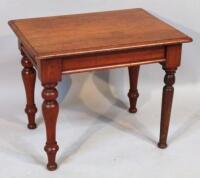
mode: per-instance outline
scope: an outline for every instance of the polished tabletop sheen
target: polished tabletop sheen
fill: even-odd
[[[37,59],[40,59],[81,54],[88,53],[92,53],[108,51],[112,51],[152,46],[188,42],[192,39],[142,9],[129,9],[127,10],[123,10],[103,12],[91,13],[84,14],[49,17],[15,20],[9,22],[10,25],[25,46],[30,52],[31,56]]]

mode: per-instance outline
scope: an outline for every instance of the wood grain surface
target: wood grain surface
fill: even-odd
[[[71,56],[72,55],[110,51],[112,51],[153,46],[190,42],[192,39],[174,28],[148,13],[142,9],[130,9],[124,10],[92,13],[74,15],[70,15],[51,17],[35,18],[29,19],[13,20],[9,22],[10,25],[27,50],[28,50],[32,58],[39,59]]]

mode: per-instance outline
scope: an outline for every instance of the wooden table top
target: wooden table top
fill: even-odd
[[[150,14],[142,9],[129,9],[127,10],[123,10],[93,13],[48,17],[15,20],[9,21],[9,24],[25,47],[28,51],[30,56],[38,60],[48,58],[65,57],[75,55],[93,53],[97,53],[122,50],[154,46],[183,43],[192,41],[191,38]]]

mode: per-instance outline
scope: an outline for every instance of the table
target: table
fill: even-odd
[[[47,169],[51,170],[55,170],[57,166],[55,159],[59,148],[56,141],[56,125],[59,108],[59,104],[56,100],[58,93],[56,87],[58,82],[61,81],[61,76],[67,74],[113,68],[124,67],[128,67],[130,83],[130,89],[128,95],[130,102],[130,107],[129,112],[134,113],[137,111],[136,106],[137,99],[139,95],[137,88],[139,69],[141,64],[160,63],[165,72],[164,81],[165,85],[163,89],[161,118],[160,129],[160,139],[158,145],[161,148],[167,148],[167,137],[174,90],[173,85],[175,82],[175,72],[180,65],[182,44],[188,42],[192,42],[191,38],[142,9],[132,9],[93,13],[70,15],[47,17],[26,19],[14,20],[9,21],[9,24],[17,36],[19,44],[19,48],[23,57],[21,61],[23,67],[22,76],[25,88],[27,101],[25,111],[28,116],[28,129],[36,129],[35,116],[37,109],[34,100],[34,92],[36,76],[36,69],[38,72],[38,76],[43,87],[42,96],[44,100],[42,106],[43,117],[45,121],[47,141],[44,148],[47,153],[48,159]]]

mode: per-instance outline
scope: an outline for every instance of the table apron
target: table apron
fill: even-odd
[[[63,74],[67,74],[81,72],[97,70],[104,69],[115,68],[129,66],[145,64],[152,63],[164,62],[165,60],[165,48],[166,47],[162,46],[160,47],[156,47],[140,49],[130,50],[131,51],[116,52],[105,54],[99,54],[83,56],[78,56],[71,58],[67,58],[62,60],[62,72]]]

